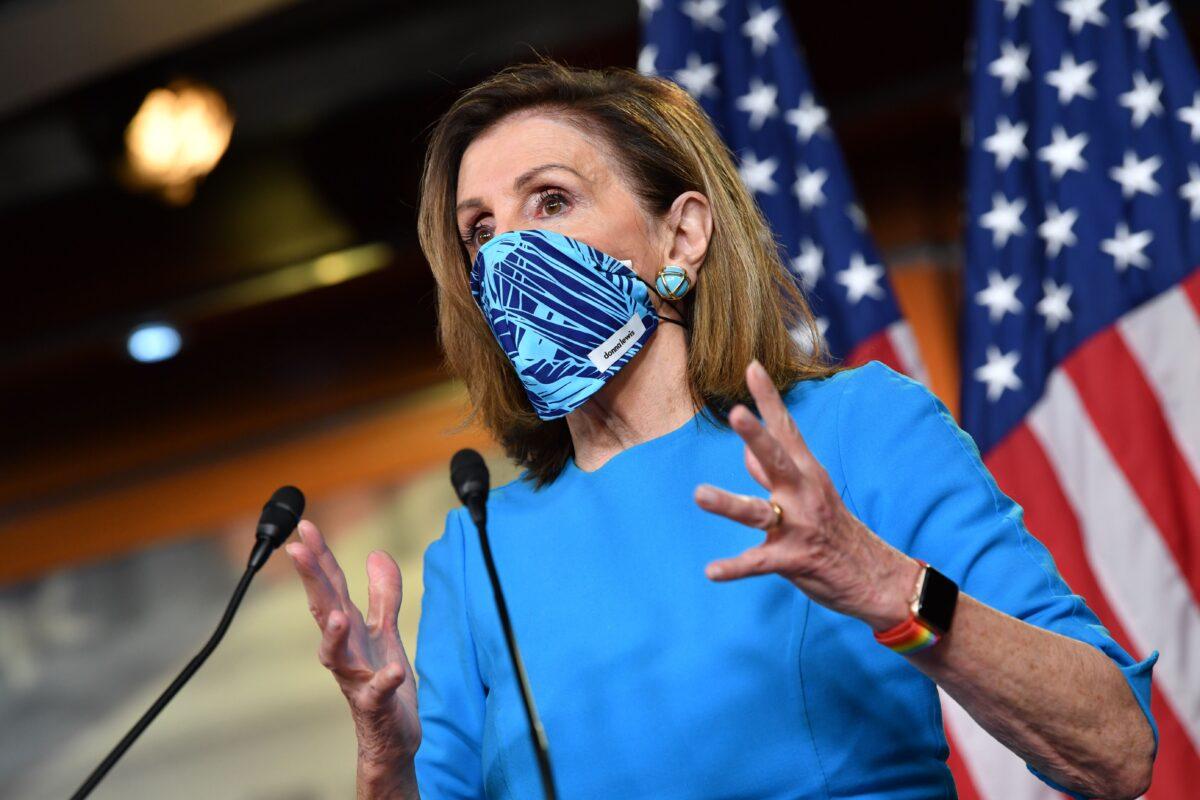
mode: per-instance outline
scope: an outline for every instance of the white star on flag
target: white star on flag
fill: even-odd
[[[1010,41],[1001,42],[1002,55],[989,64],[989,74],[1001,79],[1002,88],[1005,94],[1012,94],[1021,81],[1029,79],[1030,73],[1027,64],[1030,50],[1028,46],[1022,47],[1017,47]]]
[[[988,307],[989,319],[994,323],[999,322],[1007,312],[1015,315],[1023,310],[1023,306],[1016,296],[1016,291],[1022,281],[1019,275],[1012,275],[1007,278],[1002,277],[999,272],[993,270],[988,272],[988,286],[984,289],[978,291],[975,296],[976,303]]]
[[[717,92],[714,83],[719,70],[716,63],[704,64],[697,53],[690,53],[687,57],[687,62],[685,68],[675,71],[674,80],[684,87],[692,96],[697,98],[710,93],[716,96]]]
[[[805,354],[811,354],[815,343],[812,339],[811,331],[806,325],[788,330],[792,338],[798,345]],[[822,316],[815,316],[814,320],[817,331],[817,335],[824,347],[828,345],[824,341],[825,334],[829,326],[828,320]]]
[[[1061,179],[1068,171],[1073,169],[1082,172],[1087,166],[1081,154],[1088,141],[1087,133],[1079,133],[1072,137],[1068,137],[1062,125],[1056,125],[1052,131],[1052,141],[1038,150],[1038,159],[1051,164],[1051,174],[1054,179]]]
[[[1069,284],[1057,285],[1053,279],[1047,278],[1043,282],[1044,297],[1037,303],[1036,311],[1045,317],[1046,326],[1049,331],[1056,331],[1060,324],[1072,320],[1072,314],[1068,302],[1073,290]]]
[[[878,265],[868,264],[861,253],[856,252],[852,255],[849,266],[835,275],[836,281],[846,287],[848,303],[855,304],[861,301],[863,297],[868,296],[877,299],[883,299],[885,293],[879,283],[885,273],[884,269]]]
[[[639,17],[643,22],[649,19],[661,6],[662,0],[639,0]]]
[[[828,178],[828,173],[822,168],[812,171],[806,165],[802,165],[797,173],[797,179],[794,185],[794,190],[798,197],[802,208],[807,211],[823,204],[825,200],[825,196],[823,192],[823,186]]]
[[[1019,235],[1023,233],[1025,228],[1019,217],[1026,207],[1026,201],[1019,197],[1009,202],[1002,193],[997,192],[993,196],[993,204],[992,209],[981,216],[980,221],[981,226],[993,231],[993,244],[998,248],[1003,246],[1012,235]]]
[[[1167,2],[1160,2],[1149,6],[1145,0],[1136,0],[1137,9],[1126,17],[1126,26],[1138,32],[1138,44],[1141,49],[1146,49],[1154,38],[1166,39],[1167,33],[1162,21],[1170,10]]]
[[[1064,53],[1060,61],[1060,65],[1058,69],[1046,73],[1046,82],[1058,90],[1058,99],[1061,104],[1069,104],[1075,97],[1080,96],[1087,98],[1093,98],[1096,93],[1090,83],[1091,77],[1097,69],[1097,64],[1093,61],[1087,61],[1081,64],[1076,63],[1073,55],[1069,53]]]
[[[1144,73],[1138,72],[1133,75],[1134,88],[1129,91],[1119,95],[1119,104],[1131,110],[1132,123],[1135,128],[1140,128],[1151,115],[1159,115],[1164,111],[1160,98],[1163,85],[1161,81],[1148,81]]]
[[[746,151],[742,156],[739,172],[744,183],[751,191],[756,193],[773,194],[778,189],[773,176],[778,167],[778,159],[771,157],[761,161],[753,151]]]
[[[1184,199],[1190,201],[1190,219],[1195,220],[1200,219],[1200,168],[1194,163],[1190,163],[1188,167],[1189,181],[1184,184],[1180,187],[1180,196]]]
[[[778,41],[778,34],[774,28],[781,16],[781,9],[773,7],[765,10],[755,5],[756,10],[752,10],[748,19],[741,28],[743,34],[751,39],[754,55],[761,56],[772,45]]]
[[[824,273],[823,250],[814,243],[812,239],[805,238],[801,243],[799,255],[791,259],[793,271],[800,275],[805,290],[811,290]]]
[[[805,92],[801,97],[799,105],[795,108],[786,112],[785,118],[788,123],[796,126],[798,139],[803,143],[807,143],[813,135],[823,130],[827,130],[826,123],[828,119],[828,113],[823,107],[815,103],[812,93]]]
[[[1181,107],[1177,112],[1178,118],[1189,126],[1191,130],[1191,138],[1193,142],[1200,142],[1200,92],[1195,92],[1193,100],[1193,105],[1186,107]]]
[[[1020,353],[1016,350],[1003,354],[996,345],[987,345],[986,363],[974,370],[974,377],[979,381],[987,384],[987,397],[989,401],[994,402],[1000,398],[1005,390],[1019,390],[1022,386],[1022,382],[1014,371],[1020,359]]]
[[[1127,199],[1133,197],[1136,193],[1141,192],[1151,195],[1157,195],[1160,187],[1153,177],[1154,173],[1161,166],[1162,160],[1157,156],[1151,156],[1143,161],[1138,159],[1134,151],[1126,151],[1123,164],[1112,168],[1109,173],[1110,177],[1121,185],[1123,197]]]
[[[681,11],[692,20],[696,27],[705,27],[715,31],[720,31],[724,29],[723,21],[719,15],[724,4],[724,0],[684,0],[681,6]]]
[[[1014,125],[1007,118],[1002,116],[997,119],[995,132],[984,140],[983,148],[995,157],[997,169],[1004,170],[1015,159],[1023,159],[1029,154],[1023,139],[1028,131],[1028,125],[1022,121]]]
[[[1046,255],[1051,258],[1055,257],[1064,246],[1070,247],[1077,243],[1077,238],[1072,229],[1078,218],[1078,212],[1073,208],[1061,213],[1055,204],[1049,204],[1046,209],[1047,218],[1038,228],[1038,234],[1046,241]]]
[[[867,224],[867,218],[862,208],[856,203],[849,203],[846,208],[846,213],[858,231],[865,231]]]
[[[778,90],[776,86],[765,83],[760,79],[756,77],[751,79],[748,93],[736,98],[736,108],[749,114],[749,124],[751,129],[760,130],[767,118],[777,116],[778,112],[777,100]]]
[[[1056,8],[1069,17],[1069,29],[1073,35],[1077,33],[1087,24],[1091,23],[1103,28],[1107,22],[1107,17],[1100,9],[1105,0],[1060,0]]]
[[[637,65],[637,71],[644,75],[653,76],[657,74],[656,66],[656,62],[658,54],[658,49],[655,45],[647,44],[640,50]]]
[[[1022,7],[1031,5],[1032,0],[999,0],[1004,6],[1004,17],[1009,20],[1015,19]]]
[[[1101,242],[1101,250],[1114,258],[1115,266],[1119,272],[1125,272],[1130,265],[1143,269],[1148,269],[1150,265],[1149,259],[1142,251],[1153,239],[1153,233],[1148,230],[1131,234],[1126,222],[1119,222],[1116,227],[1114,238],[1106,239]]]

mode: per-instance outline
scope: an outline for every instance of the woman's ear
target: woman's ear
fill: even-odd
[[[666,249],[662,266],[677,265],[685,268],[694,286],[699,271],[704,261],[712,234],[713,224],[711,209],[707,197],[696,191],[688,191],[678,196],[666,215]]]

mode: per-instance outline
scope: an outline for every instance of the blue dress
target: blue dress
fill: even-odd
[[[936,685],[903,658],[875,642],[868,625],[815,604],[785,578],[772,574],[717,584],[704,575],[705,564],[763,541],[763,533],[701,510],[691,497],[701,481],[741,493],[766,496],[744,467],[742,440],[701,413],[674,431],[630,447],[589,473],[570,463],[553,483],[537,492],[520,478],[492,491],[488,503],[490,543],[546,737],[561,799],[591,799],[954,798]],[[876,362],[826,378],[801,382],[784,396],[802,434],[854,515],[892,545],[937,567],[974,598],[1028,622],[1093,645],[1117,662],[1149,720],[1150,676],[1157,653],[1137,663],[1111,638],[1085,603],[1065,585],[1046,550],[1023,526],[1021,508],[999,491],[970,438],[926,388]],[[542,796],[534,751],[474,526],[461,508],[448,514],[445,531],[424,553],[424,590],[415,661],[423,739],[415,760],[422,800],[483,797],[528,800]]]

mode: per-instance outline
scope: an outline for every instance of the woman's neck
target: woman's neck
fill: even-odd
[[[661,323],[642,349],[584,404],[566,417],[573,444],[575,464],[583,471],[594,471],[619,452],[677,429],[696,414],[688,388],[686,331],[679,326]]]

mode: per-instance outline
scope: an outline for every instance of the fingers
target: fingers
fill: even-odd
[[[309,520],[303,518],[297,526],[297,533],[300,540],[315,556],[318,564],[325,574],[327,579],[342,600],[344,606],[352,605],[348,591],[347,582],[343,571],[316,525]]]
[[[316,557],[306,545],[294,542],[286,545],[285,549],[304,584],[310,611],[323,631],[330,613],[335,610],[342,610],[342,601],[318,563]]]
[[[381,669],[376,671],[367,685],[366,692],[366,700],[374,706],[377,707],[387,700],[405,680],[407,671],[404,665],[398,662],[391,662]]]
[[[776,515],[769,502],[762,498],[733,493],[707,484],[700,484],[694,492],[696,503],[706,510],[726,517],[737,522],[764,530],[775,521]]]
[[[744,460],[748,471],[758,484],[769,491],[771,490],[770,482],[761,464],[748,446],[744,448]]]
[[[324,627],[321,641],[318,651],[318,659],[323,666],[338,675],[348,677],[346,670],[349,662],[347,646],[349,627],[348,621],[344,612],[338,610],[330,613]]]
[[[799,467],[792,456],[769,430],[763,426],[747,407],[739,404],[730,411],[729,420],[732,427],[739,434],[760,464],[768,488],[772,490],[798,485],[800,478]]]
[[[771,573],[776,571],[770,550],[762,545],[757,545],[732,558],[714,561],[707,565],[705,571],[706,576],[715,581],[725,581],[734,580],[751,576]]]
[[[366,621],[368,626],[374,630],[383,628],[395,631],[402,598],[402,577],[398,566],[392,557],[382,550],[375,550],[367,557],[368,591],[368,611]]]
[[[806,458],[810,458],[811,454],[792,416],[770,376],[758,360],[753,359],[747,369],[746,374],[747,384],[768,430],[782,445],[785,450],[796,460],[802,461]]]

